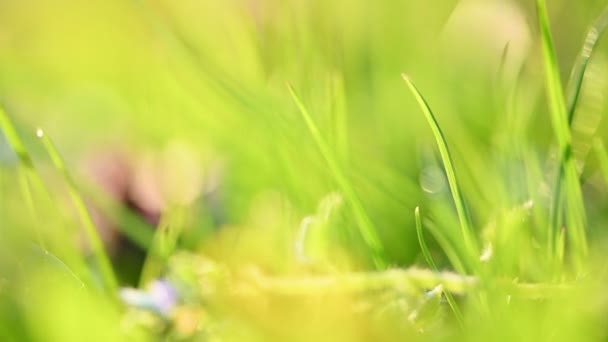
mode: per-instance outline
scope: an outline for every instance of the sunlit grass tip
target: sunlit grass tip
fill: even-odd
[[[432,131],[437,144],[447,177],[449,185],[457,213],[465,246],[469,255],[469,259],[476,263],[479,257],[479,249],[472,230],[472,225],[469,219],[464,200],[458,184],[455,170],[453,164],[451,155],[448,148],[447,142],[438,122],[435,117],[430,107],[420,92],[416,87],[407,74],[403,73],[402,76],[423,112],[428,123]]]

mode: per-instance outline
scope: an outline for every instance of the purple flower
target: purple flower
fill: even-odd
[[[165,315],[169,314],[176,304],[178,299],[177,294],[175,288],[171,285],[165,280],[155,280],[149,287],[148,292],[154,302],[157,306],[160,312]]]
[[[151,283],[145,291],[143,290],[131,288],[124,288],[120,289],[120,298],[128,305],[133,307],[152,311],[166,317],[170,315],[172,310],[176,306],[178,299],[177,293],[174,287],[165,280],[160,279]]]

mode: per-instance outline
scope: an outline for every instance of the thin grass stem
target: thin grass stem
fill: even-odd
[[[116,293],[118,287],[117,280],[115,275],[108,255],[105,250],[98,230],[94,223],[85,203],[80,194],[74,181],[58,151],[49,136],[42,130],[37,129],[37,135],[41,140],[54,166],[62,175],[68,187],[68,191],[71,199],[81,220],[91,248],[92,253],[95,259],[106,289],[112,293]]]
[[[359,227],[361,235],[371,252],[373,261],[377,269],[383,269],[387,266],[384,257],[384,248],[378,236],[375,228],[371,220],[367,214],[351,183],[347,178],[343,170],[336,159],[305,106],[295,92],[292,86],[288,84],[289,91],[300,112],[306,123],[308,129],[327,164],[336,182],[353,210],[354,215]]]
[[[415,207],[415,218],[416,228],[419,244],[422,252],[425,258],[427,263],[432,270],[436,272],[440,272],[434,262],[424,238],[422,224],[420,215],[420,211],[419,207]],[[461,328],[464,328],[464,320],[462,314],[457,305],[453,297],[450,292],[444,292],[447,301],[455,316]]]
[[[462,234],[466,250],[472,260],[477,263],[479,255],[479,249],[472,231],[472,225],[468,216],[465,203],[460,190],[452,160],[445,137],[429,105],[414,84],[406,74],[402,74],[402,76],[418,103],[433,133],[437,144],[448,180],[449,185],[459,220]]]
[[[566,220],[569,241],[572,247],[572,255],[575,267],[580,272],[588,252],[585,229],[587,221],[582,195],[574,158],[572,157],[571,135],[567,108],[560,78],[559,69],[551,35],[546,5],[544,0],[537,0],[538,21],[540,26],[546,88],[548,98],[552,124],[558,143],[560,152],[559,156],[563,170],[563,180],[565,187],[566,211]],[[552,227],[550,234],[550,250],[557,254],[558,227]],[[562,182],[561,178],[558,182]]]

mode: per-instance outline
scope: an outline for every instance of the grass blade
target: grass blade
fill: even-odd
[[[52,141],[41,129],[37,129],[37,135],[41,140],[55,167],[60,172],[67,184],[70,197],[75,207],[84,227],[85,232],[89,241],[92,252],[100,271],[102,279],[107,290],[112,293],[116,293],[118,287],[117,280],[111,265],[110,259],[105,250],[97,229],[71,175],[68,171],[60,155]]]
[[[585,75],[592,54],[600,38],[608,26],[608,8],[606,8],[593,24],[588,31],[582,48],[578,56],[571,73],[567,88],[568,125],[571,127],[573,123],[575,114],[580,96]],[[552,207],[551,224],[551,229],[555,232],[559,230],[559,226],[561,211],[562,189],[562,181],[564,170],[562,166],[563,162],[561,160],[554,188],[554,194]]]
[[[479,256],[479,249],[472,233],[472,227],[466,209],[465,203],[458,185],[456,175],[451,156],[448,149],[447,143],[442,131],[427,102],[407,75],[403,74],[402,75],[410,90],[415,97],[425,116],[431,128],[438,146],[446,174],[451,192],[456,208],[466,249],[470,254],[471,259],[477,261]]]
[[[36,169],[32,158],[16,130],[8,114],[7,114],[0,105],[0,128],[4,133],[9,143],[19,159],[20,174],[19,179],[20,186],[26,206],[32,216],[39,221],[35,226],[35,238],[39,246],[45,250],[49,248],[50,241],[43,235],[40,227],[48,222],[42,222],[41,209],[44,205],[52,205],[53,199],[49,191]],[[77,272],[80,278],[89,281],[90,279],[84,260],[79,256],[77,251],[71,249],[64,257],[71,261],[71,265]],[[35,203],[34,194],[42,195],[42,203]],[[63,232],[54,232],[55,235],[65,233]]]
[[[0,128],[4,133],[9,144],[15,152],[20,162],[20,166],[23,170],[20,176],[20,184],[26,205],[31,214],[35,217],[38,217],[34,203],[32,193],[32,185],[36,189],[46,193],[45,189],[39,176],[35,169],[32,159],[30,155],[8,115],[0,104]],[[39,227],[35,227],[36,240],[44,249],[46,245]]]
[[[416,230],[419,244],[424,257],[426,261],[433,270],[437,271],[437,267],[433,260],[427,245],[424,239],[422,229],[422,224],[420,216],[420,211],[419,207],[415,207],[415,216]]]
[[[78,284],[80,288],[86,288],[85,284],[72,269],[71,269],[59,258],[41,246],[34,244],[32,246],[37,253],[48,262],[64,273],[68,275],[74,282]]]
[[[600,38],[608,26],[608,6],[592,25],[587,33],[583,46],[578,56],[569,79],[567,93],[568,115],[568,121],[570,125],[572,123],[580,95],[584,78],[590,59],[597,44]]]
[[[288,84],[288,88],[290,93],[300,112],[301,113],[312,136],[328,166],[336,182],[352,208],[356,220],[360,230],[361,235],[371,251],[373,261],[377,269],[383,269],[387,266],[384,260],[384,249],[371,220],[365,211],[361,202],[356,193],[330,149],[303,103],[296,94],[292,86]]]
[[[580,271],[584,259],[588,253],[585,233],[586,217],[583,200],[574,158],[572,156],[571,135],[568,116],[559,73],[559,69],[551,35],[546,5],[544,0],[537,0],[537,9],[541,35],[541,39],[546,81],[546,88],[553,128],[557,139],[560,153],[561,166],[563,170],[563,181],[565,186],[566,212],[566,220],[568,232],[568,237],[572,247],[574,266]],[[549,239],[553,253],[557,253],[558,235],[558,227],[552,227]]]
[[[415,216],[416,230],[421,250],[429,266],[434,272],[439,272],[437,267],[433,260],[427,245],[424,239],[423,233],[419,207],[415,207]],[[445,296],[448,303],[453,312],[457,319],[461,327],[464,327],[464,322],[462,314],[459,309],[451,293],[444,291]]]
[[[33,164],[32,159],[24,144],[18,134],[10,119],[7,114],[4,110],[2,106],[0,106],[0,128],[4,133],[9,143],[12,147],[20,161],[27,169],[32,170],[33,168]]]

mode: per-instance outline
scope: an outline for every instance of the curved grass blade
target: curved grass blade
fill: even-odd
[[[574,265],[579,271],[588,252],[585,232],[586,226],[586,217],[583,200],[574,158],[572,156],[571,135],[568,114],[559,73],[559,69],[551,35],[546,5],[544,0],[537,0],[538,21],[540,28],[544,67],[545,71],[547,96],[549,101],[552,125],[559,145],[561,165],[563,169],[563,180],[565,185],[566,213],[566,219],[568,234],[572,247]],[[552,227],[550,239],[550,250],[557,253],[558,233],[556,227]]]
[[[573,119],[580,95],[585,74],[586,71],[594,50],[599,40],[608,26],[608,7],[606,7],[602,13],[594,22],[587,33],[583,46],[578,56],[569,79],[567,91],[568,117],[569,124],[572,124]]]
[[[35,233],[38,244],[42,248],[46,250],[49,242],[43,235],[39,226],[45,224],[40,217],[41,207],[47,204],[52,205],[53,199],[49,190],[45,185],[40,175],[36,169],[32,158],[16,130],[9,116],[0,105],[0,128],[4,133],[8,142],[16,154],[20,164],[19,166],[22,170],[19,179],[21,189],[28,211],[40,222],[35,228]],[[71,264],[78,272],[80,279],[91,280],[87,272],[85,262],[72,249],[68,253]],[[42,203],[35,203],[34,198],[35,194],[41,195]]]
[[[608,26],[608,6],[593,24],[587,33],[584,43],[573,68],[568,82],[567,91],[568,125],[572,126],[576,110],[580,96],[585,75],[592,54],[600,38]],[[562,160],[559,165],[558,174],[554,188],[554,194],[552,207],[551,224],[552,233],[559,231],[559,226],[561,211],[562,189],[562,181],[564,170],[562,166]]]
[[[384,260],[384,249],[371,220],[365,211],[361,202],[350,182],[332,153],[328,145],[324,139],[305,106],[296,94],[292,86],[288,84],[288,88],[291,95],[299,110],[302,115],[311,134],[341,191],[351,206],[362,236],[369,249],[371,250],[373,261],[377,269],[383,269],[387,266]]]
[[[85,232],[89,241],[91,248],[93,254],[100,271],[102,279],[107,290],[112,293],[116,293],[118,286],[116,278],[108,255],[105,250],[97,229],[83,200],[78,191],[75,183],[71,175],[68,171],[60,155],[52,141],[41,129],[37,129],[37,135],[41,140],[55,167],[60,172],[67,184],[70,197],[75,207],[84,227]]]
[[[424,257],[426,261],[433,270],[437,271],[437,267],[433,260],[427,245],[424,238],[422,230],[422,226],[419,207],[415,207],[415,216],[416,230],[419,244]]]
[[[4,133],[9,144],[15,152],[20,163],[20,167],[25,171],[20,176],[20,186],[28,209],[33,216],[38,217],[33,199],[31,186],[42,193],[46,193],[45,189],[39,176],[35,169],[32,159],[30,155],[8,115],[0,104],[0,128]],[[44,249],[45,245],[42,234],[38,227],[35,232],[37,241]]]
[[[74,281],[78,284],[80,288],[86,288],[85,284],[72,269],[71,269],[58,257],[53,254],[43,247],[36,244],[31,245],[37,253],[48,262],[66,274]]]
[[[420,247],[423,254],[429,266],[434,272],[439,272],[437,267],[433,260],[427,245],[424,239],[423,233],[419,207],[415,207],[415,216],[416,230]],[[462,314],[459,309],[453,297],[450,292],[444,291],[445,296],[447,301],[455,316],[456,317],[461,328],[464,327],[464,322]]]
[[[458,185],[456,175],[451,156],[449,152],[446,140],[441,129],[428,104],[416,87],[406,74],[401,74],[418,103],[424,114],[426,119],[430,126],[436,140],[448,180],[449,185],[456,208],[466,249],[471,259],[477,261],[479,256],[479,250],[475,239],[472,233],[472,225],[470,221],[466,210],[466,206]]]
[[[42,183],[36,171],[31,157],[8,115],[0,104],[0,128],[4,133],[9,144],[13,149],[19,160],[21,167],[23,167],[25,171],[25,176],[22,180],[22,187],[27,205],[30,206],[32,196],[29,187],[29,182],[33,183],[34,186],[38,188],[42,187]]]

